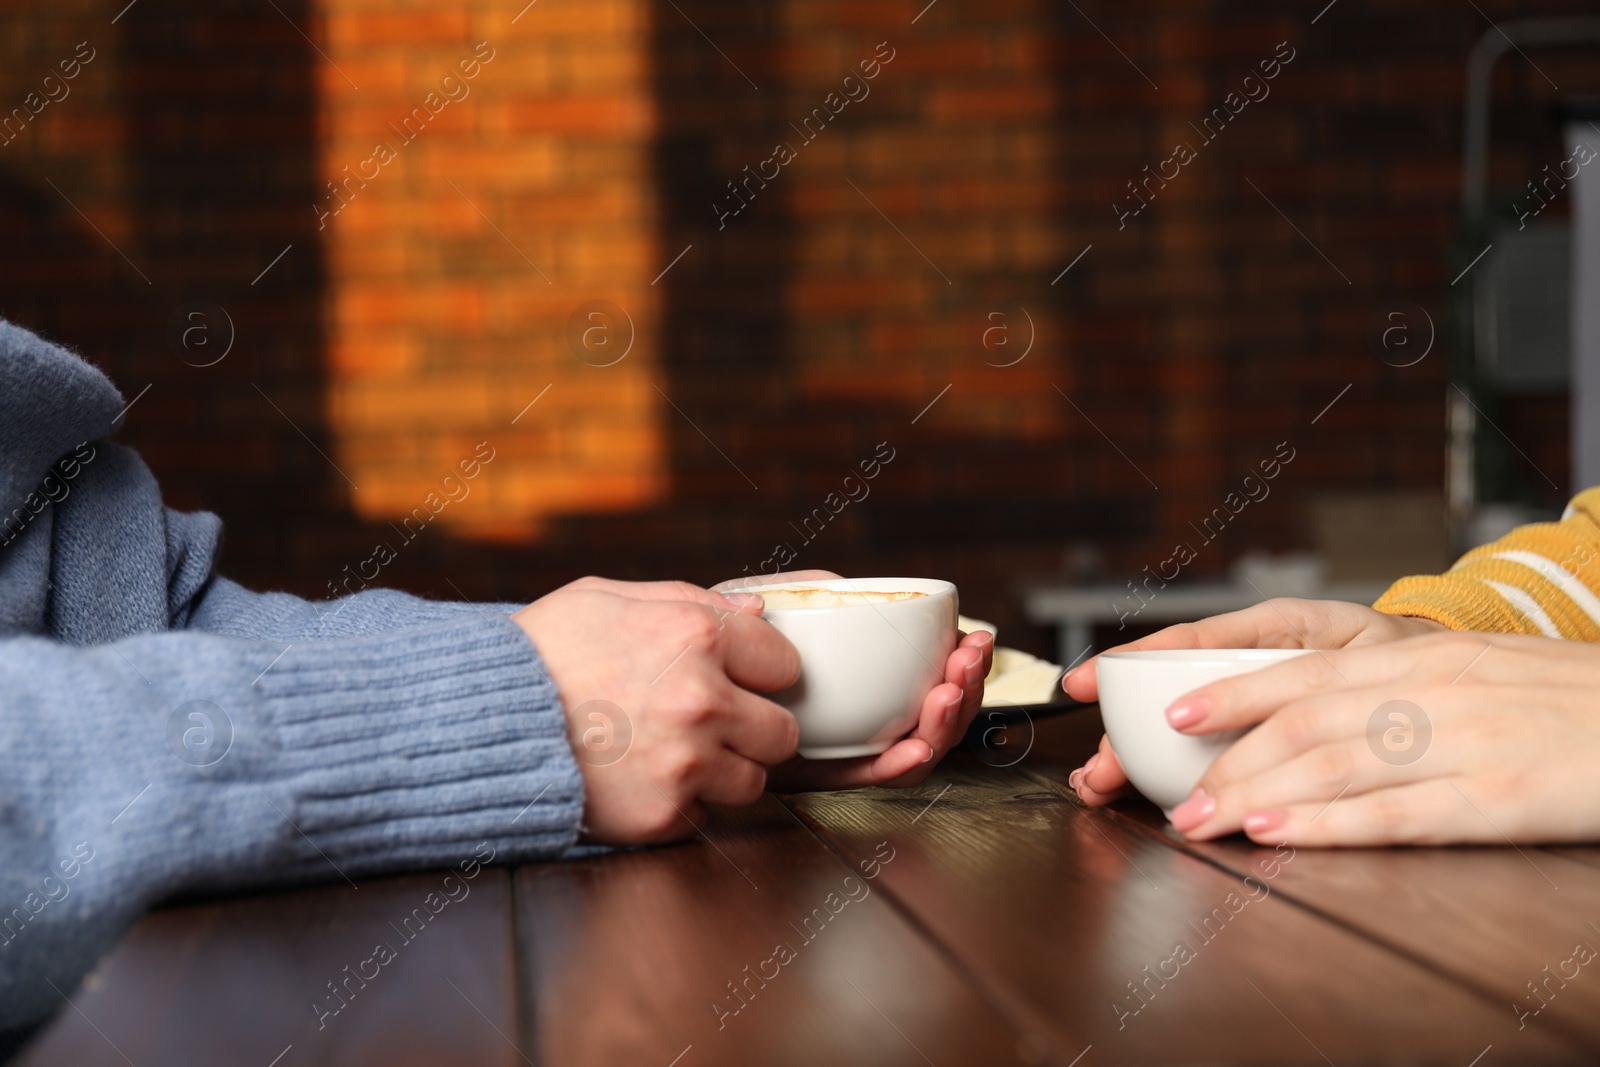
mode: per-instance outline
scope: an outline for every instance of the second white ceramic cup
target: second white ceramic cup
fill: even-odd
[[[844,594],[841,604],[825,606],[767,607],[762,615],[794,644],[800,654],[801,676],[794,686],[770,696],[795,714],[800,728],[799,755],[812,759],[850,758],[881,753],[914,727],[926,694],[942,680],[944,663],[957,644],[957,588],[946,580],[906,578],[873,578],[806,581],[770,585],[767,589],[828,589]],[[910,599],[877,601],[850,593],[922,593]],[[764,589],[752,586],[741,591],[761,593]]]
[[[1301,649],[1214,649],[1105,652],[1098,659],[1096,668],[1102,718],[1108,739],[1132,785],[1170,816],[1172,809],[1187,799],[1213,761],[1244,733],[1245,729],[1195,736],[1183,734],[1172,728],[1164,713],[1179,697],[1214,681],[1264,668],[1309,651]]]

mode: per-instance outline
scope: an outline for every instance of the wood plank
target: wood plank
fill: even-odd
[[[1600,871],[1581,861],[1598,855],[1594,848],[1465,847],[1461,848],[1299,849],[1270,884],[1270,890],[1339,922],[1477,990],[1522,1027],[1548,1027],[1590,1050],[1600,1050]],[[1240,837],[1199,844],[1183,841],[1154,806],[1139,800],[1116,803],[1111,814],[1137,824],[1148,834],[1238,874],[1260,876],[1260,865],[1275,854]],[[1085,740],[1098,735],[1098,723],[1092,713],[1072,723],[1041,728],[1027,769],[1067,790],[1066,778],[1086,754]]]
[[[568,1065],[632,1063],[697,1067],[714,1064],[906,1065],[1025,1062],[1029,1054],[999,1015],[879,891],[885,874],[906,862],[891,835],[865,831],[865,867],[843,863],[770,796],[751,809],[716,811],[706,837],[668,848],[621,852],[518,870],[516,892],[533,1062]]]
[[[1462,1067],[1494,1045],[1492,1062],[1582,1062],[1582,1056],[1547,1029],[1517,1030],[1512,1015],[1501,1006],[1259,886],[1247,892],[1242,879],[1160,841],[1123,819],[1101,817],[1021,772],[993,769],[969,758],[950,760],[915,796],[888,790],[803,795],[789,803],[855,862],[887,835],[900,855],[880,876],[881,886],[1015,1014],[1018,1027],[1046,1034],[1050,1054],[1065,1063],[1092,1044],[1095,1063],[1220,1062],[1247,1064],[1378,1062],[1434,1063]]]
[[[1569,846],[1548,846],[1547,850],[1568,859],[1594,867],[1600,867],[1600,847],[1592,846]]]
[[[302,890],[190,904],[159,910],[144,918],[78,991],[23,1060],[32,1067],[128,1067],[234,1064],[281,1067],[466,1064],[511,1067],[525,1062],[508,1041],[517,1039],[509,871],[483,867],[472,880],[445,885],[443,872]],[[390,945],[391,955],[367,965],[379,943]],[[329,982],[341,983],[342,1002],[329,991]]]

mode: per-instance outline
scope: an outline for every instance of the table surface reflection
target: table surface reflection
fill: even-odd
[[[444,872],[173,906],[147,916],[80,989],[23,1060],[35,1067],[107,1065],[621,1064],[686,1067],[708,1064],[1333,1064],[1422,1063],[1454,1066],[1594,1061],[1600,1053],[1600,974],[1583,964],[1600,944],[1600,849],[1268,850],[1240,840],[1191,846],[1175,837],[1150,805],[1131,801],[1094,813],[1081,807],[1064,784],[1098,739],[1099,719],[1091,708],[1012,727],[1002,760],[957,753],[922,788],[768,797],[750,809],[717,811],[704,834],[682,845],[480,873],[470,890],[378,967],[364,961],[440,882]]]

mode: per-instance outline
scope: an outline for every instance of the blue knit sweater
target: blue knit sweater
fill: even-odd
[[[221,526],[216,516],[166,510],[154,478],[135,453],[108,442],[125,402],[104,375],[74,355],[0,319],[0,1044],[53,1010],[138,914],[174,893],[341,879],[468,861],[481,841],[510,861],[556,856],[575,841],[584,797],[559,698],[529,640],[501,606],[434,603],[383,590],[318,604],[278,593],[256,594],[212,573]]]

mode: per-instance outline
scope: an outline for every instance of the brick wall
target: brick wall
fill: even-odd
[[[1213,574],[1246,548],[1302,545],[1301,513],[1316,492],[1440,485],[1448,334],[1419,366],[1386,367],[1368,339],[1374,313],[1404,298],[1449,323],[1451,279],[1477,250],[1456,237],[1464,55],[1488,24],[1474,9],[1342,0],[1310,24],[1321,4],[922,2],[551,0],[333,0],[262,5],[145,0],[130,9],[78,1],[12,4],[1,17],[0,105],[15,99],[86,37],[100,50],[71,93],[0,151],[4,313],[77,345],[141,398],[125,432],[157,469],[175,504],[218,509],[229,523],[228,569],[250,580],[316,594],[386,543],[398,550],[377,581],[439,594],[525,598],[581,572],[715,580],[769,563],[948,575],[1025,645],[1013,583],[1063,570],[1070,545],[1095,545],[1113,578],[1158,561],[1284,440],[1297,458],[1189,570]],[[1496,184],[1512,190],[1562,152],[1547,103],[1596,84],[1592,55],[1543,52],[1500,68]],[[1497,413],[1510,436],[1559,483],[1566,477],[1562,409],[1539,400]],[[571,339],[574,313],[597,300],[613,332],[616,307],[632,322],[633,346],[621,362]],[[172,336],[197,320],[221,343],[220,307],[234,323],[235,345],[222,362]],[[1581,11],[1578,2],[1479,3],[1494,18]],[[483,440],[495,451],[469,482],[459,472]],[[494,54],[470,78],[460,66],[482,41]],[[1238,115],[1200,129],[1233,91]],[[392,128],[421,105],[414,138]],[[366,164],[382,140],[396,158]]]
[[[365,519],[402,520],[434,493],[449,504],[436,520],[462,533],[529,541],[547,515],[627,511],[664,495],[658,407],[657,293],[649,284],[662,265],[649,151],[657,126],[651,94],[648,5],[639,0],[477,4],[437,1],[407,5],[359,0],[327,0],[321,5],[329,62],[321,66],[321,178],[333,182],[319,202],[318,219],[329,269],[330,417],[336,452],[348,465],[354,510]],[[492,473],[469,483],[457,477],[459,500],[437,495],[440,480],[488,441]],[[566,340],[571,312],[593,300],[625,309],[580,316],[581,361]]]
[[[315,575],[343,550],[338,533],[352,525],[331,473],[301,431],[326,447],[320,414],[326,391],[321,305],[324,280],[312,222],[314,92],[306,43],[288,18],[305,20],[304,4],[280,2],[281,11],[246,2],[104,4],[75,1],[8,5],[0,38],[15,53],[0,64],[0,100],[21,102],[41,77],[84,40],[97,52],[64,99],[43,109],[25,133],[0,148],[0,225],[6,254],[0,258],[0,312],[77,349],[112,375],[132,402],[123,438],[144,453],[175,507],[210,507],[225,516],[239,571],[255,577],[271,571],[309,591],[322,585]],[[292,243],[293,250],[263,275],[278,253]]]

